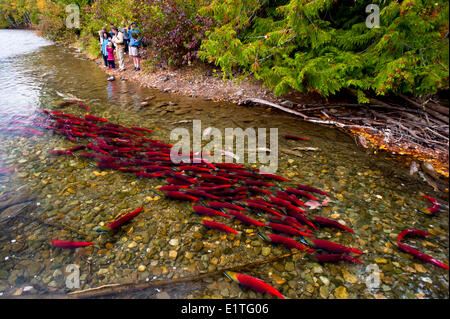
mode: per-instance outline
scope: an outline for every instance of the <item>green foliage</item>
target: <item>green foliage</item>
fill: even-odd
[[[212,24],[212,19],[207,18],[198,14],[198,9],[210,2],[210,0],[191,0],[187,1],[175,0],[136,0],[135,5],[134,12],[139,25],[140,35],[149,48],[148,52],[161,63],[166,64],[170,66],[174,65],[189,64],[197,58],[197,52],[206,33]]]
[[[36,15],[39,11],[37,5],[39,2],[39,0],[33,0],[29,1],[21,0],[0,0],[0,25],[3,27],[25,27],[30,26],[32,22],[32,18],[34,19]]]
[[[260,1],[214,0],[211,5],[203,9],[201,13],[213,17],[219,24],[203,42],[199,56],[204,60],[219,66],[228,76],[232,76],[234,69],[253,74],[280,95],[292,89],[302,92],[316,92],[326,97],[346,88],[357,89],[359,102],[368,102],[363,92],[374,92],[380,96],[390,92],[411,93],[416,96],[431,94],[442,88],[448,88],[449,43],[448,36],[448,1],[407,0],[400,3],[392,0],[376,1],[349,0],[345,1],[323,0]],[[368,29],[365,22],[368,15],[364,10],[372,1],[380,5],[380,27]]]

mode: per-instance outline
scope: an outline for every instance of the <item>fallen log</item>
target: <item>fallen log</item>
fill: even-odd
[[[21,214],[25,212],[26,210],[31,204],[30,202],[26,202],[26,203],[15,204],[7,208],[0,213],[0,226],[6,225],[8,223],[13,220]]]
[[[269,101],[264,100],[255,98],[251,98],[247,100],[254,103],[270,106],[279,109],[288,113],[295,114],[293,115],[299,116],[305,119],[306,119],[310,118],[304,114],[303,113],[292,110],[286,107],[284,107],[278,104],[273,103]]]
[[[438,119],[448,124],[449,124],[449,119],[448,114],[447,112],[447,117],[446,115],[439,112],[426,105],[429,102],[420,103],[402,94],[398,94],[400,97],[407,101],[411,104],[421,109],[437,119]],[[437,108],[443,111],[446,108],[442,106]],[[433,107],[436,109],[436,106]],[[448,112],[448,108],[447,111]]]
[[[264,100],[260,99],[253,98],[246,100],[255,103],[269,106],[295,115],[298,116],[302,117],[305,121],[317,124],[334,125],[338,127],[344,128],[345,127],[351,127],[377,131],[377,130],[371,127],[369,127],[358,125],[345,124],[338,122],[330,120],[323,120],[315,118],[310,117],[300,112],[289,109],[278,104],[273,103],[269,101]]]
[[[32,295],[18,296],[15,298],[37,298],[66,299],[72,299],[91,298],[123,293],[129,293],[134,291],[171,285],[196,281],[215,276],[222,275],[224,271],[236,271],[269,263],[284,259],[299,253],[297,252],[291,252],[283,255],[267,259],[229,267],[210,272],[202,273],[192,276],[175,279],[165,280],[154,280],[149,282],[137,283],[111,284],[102,286],[73,292],[66,294],[40,295]],[[8,296],[8,298],[13,298],[16,296]]]
[[[24,193],[17,193],[16,191],[12,192],[13,191],[2,194],[0,197],[0,211],[6,209],[11,206],[16,205],[23,203],[32,201],[33,197],[28,194]]]
[[[449,108],[441,105],[439,104],[433,103],[435,102],[428,101],[426,104],[427,107],[442,114],[449,116]]]

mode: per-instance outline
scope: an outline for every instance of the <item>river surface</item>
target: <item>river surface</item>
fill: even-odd
[[[401,252],[392,243],[403,229],[416,228],[430,232],[428,239],[408,238],[404,241],[448,265],[448,209],[431,218],[414,210],[432,206],[421,195],[426,194],[448,205],[448,201],[418,179],[410,177],[407,167],[383,154],[369,154],[346,135],[335,129],[307,123],[289,115],[262,107],[245,107],[223,102],[214,102],[164,93],[119,80],[107,82],[107,76],[94,62],[84,59],[76,49],[57,46],[27,31],[0,30],[0,42],[9,46],[0,51],[0,171],[0,240],[0,295],[58,294],[110,284],[175,279],[276,257],[290,252],[287,248],[269,244],[257,236],[258,229],[246,226],[235,220],[225,222],[243,233],[239,237],[204,228],[188,203],[165,199],[157,188],[165,183],[162,179],[137,179],[134,175],[112,170],[102,170],[83,158],[51,155],[48,150],[70,148],[75,144],[47,130],[44,135],[20,136],[23,117],[43,116],[37,110],[50,109],[81,116],[87,112],[79,105],[57,106],[66,99],[77,98],[89,106],[92,114],[126,126],[138,126],[155,130],[151,137],[173,144],[169,137],[171,130],[182,127],[192,131],[192,120],[201,120],[202,128],[215,127],[223,133],[225,128],[278,128],[279,138],[278,175],[291,179],[285,186],[299,184],[313,185],[330,193],[330,203],[309,213],[343,222],[354,230],[355,234],[322,227],[313,236],[357,248],[365,253],[359,257],[363,264],[341,262],[320,264],[304,252],[273,262],[239,271],[264,280],[289,298],[449,298],[448,271],[423,262]],[[206,279],[112,296],[124,298],[272,298],[239,286],[221,274]],[[115,234],[98,234],[94,229],[140,206],[144,208],[141,214]],[[71,250],[51,247],[50,239],[93,241],[93,246]],[[298,156],[283,152],[297,147],[318,147],[315,151],[297,150]],[[307,137],[308,141],[285,140],[283,134]],[[15,204],[5,212],[7,200]],[[79,274],[79,288],[74,276]]]

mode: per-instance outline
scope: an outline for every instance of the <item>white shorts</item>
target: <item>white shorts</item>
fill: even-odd
[[[132,56],[139,56],[139,52],[138,47],[134,46],[130,46],[129,49],[129,55]]]

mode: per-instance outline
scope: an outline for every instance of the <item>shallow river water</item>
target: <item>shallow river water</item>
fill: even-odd
[[[76,144],[48,131],[44,135],[21,136],[8,129],[17,128],[23,115],[35,116],[38,109],[60,110],[81,117],[87,112],[77,105],[58,107],[65,97],[82,99],[90,108],[92,114],[126,126],[138,126],[155,130],[151,137],[173,144],[169,137],[172,129],[183,127],[192,131],[192,120],[201,120],[202,128],[215,127],[223,133],[225,128],[278,128],[279,138],[278,174],[293,181],[280,183],[285,186],[299,184],[313,185],[331,194],[329,204],[309,213],[343,222],[354,230],[354,234],[330,228],[320,228],[313,236],[357,248],[365,253],[359,257],[363,264],[339,263],[318,263],[304,252],[273,262],[239,271],[264,280],[290,298],[449,298],[448,271],[423,262],[401,252],[392,243],[403,229],[416,228],[428,231],[431,235],[426,239],[408,238],[404,241],[448,265],[448,210],[443,210],[433,217],[420,214],[414,210],[432,206],[421,195],[426,194],[448,205],[448,199],[417,179],[409,176],[407,167],[383,154],[368,154],[349,137],[335,129],[303,122],[292,116],[262,107],[248,107],[175,95],[141,87],[134,83],[119,80],[108,82],[106,74],[91,61],[84,59],[76,50],[54,45],[28,31],[0,30],[0,43],[9,43],[10,47],[0,51],[0,176],[0,295],[24,294],[58,294],[109,284],[183,278],[274,257],[289,253],[287,248],[264,242],[256,233],[261,230],[246,226],[233,219],[222,221],[243,233],[238,237],[202,227],[200,217],[192,212],[192,204],[159,197],[158,187],[166,183],[161,179],[138,179],[133,174],[100,169],[83,158],[51,155],[48,150],[69,148]],[[272,298],[239,286],[223,275],[214,275],[207,279],[119,295],[113,297],[184,298]],[[140,206],[144,208],[141,214],[115,234],[98,234],[93,227],[105,224]],[[71,250],[51,247],[50,239],[59,239],[94,242],[93,246]],[[297,147],[318,147],[316,151],[297,150],[298,156],[283,152]],[[73,264],[79,267],[79,288],[73,286],[73,268]],[[306,137],[309,141],[293,141],[282,138],[284,134]],[[16,203],[6,208],[6,200]],[[15,216],[6,217],[5,209]]]

